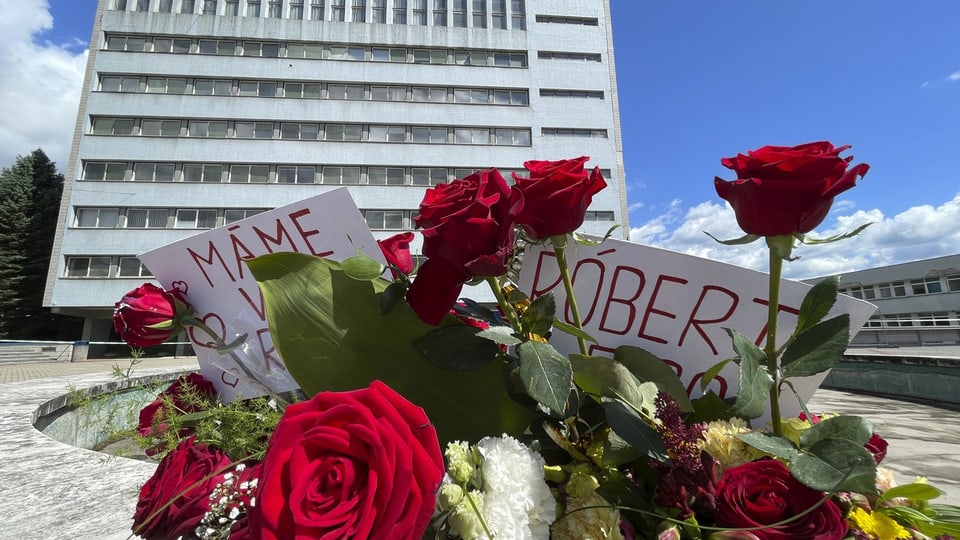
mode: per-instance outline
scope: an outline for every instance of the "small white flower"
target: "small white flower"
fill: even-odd
[[[499,438],[487,437],[479,442],[478,449],[483,458],[481,468],[483,480],[483,512],[486,523],[496,538],[506,538],[520,540],[545,540],[549,538],[549,528],[556,516],[556,502],[544,478],[544,460],[540,455],[511,437],[505,435]]]

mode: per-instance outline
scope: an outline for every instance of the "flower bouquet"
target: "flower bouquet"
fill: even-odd
[[[785,397],[802,397],[801,382],[826,372],[839,361],[850,338],[849,315],[828,316],[837,300],[837,280],[824,280],[803,296],[793,330],[778,329],[782,266],[797,243],[814,244],[855,236],[860,230],[825,240],[806,236],[826,217],[835,196],[853,187],[869,168],[839,155],[847,148],[821,142],[792,147],[765,147],[721,161],[738,175],[734,181],[715,179],[716,191],[731,204],[745,236],[725,244],[765,240],[770,260],[764,330],[757,340],[725,327],[734,355],[699,374],[699,384],[683,384],[677,364],[632,345],[603,345],[585,327],[569,262],[571,251],[614,241],[577,235],[593,196],[606,186],[598,168],[584,169],[588,158],[524,163],[529,173],[509,183],[493,168],[427,190],[416,219],[426,261],[417,269],[410,254],[411,232],[379,242],[383,255],[359,253],[340,262],[301,253],[272,253],[244,261],[260,286],[272,341],[299,390],[283,393],[243,350],[245,335],[228,342],[193,312],[188,293],[146,284],[118,301],[114,319],[118,333],[137,348],[163,342],[187,328],[211,337],[206,344],[234,363],[241,378],[264,395],[227,403],[217,400],[211,385],[195,375],[176,382],[141,414],[140,435],[160,465],[140,493],[132,531],[143,538],[388,539],[670,539],[674,538],[831,539],[960,538],[960,509],[932,502],[943,492],[921,481],[895,487],[881,464],[887,444],[864,417],[812,414],[799,399],[800,416],[783,417]],[[544,290],[520,290],[518,273],[535,252],[555,266],[557,295]],[[463,285],[486,282],[496,305],[484,305],[461,297]],[[736,396],[713,390],[724,371],[736,373]],[[651,305],[646,313],[671,318]]]

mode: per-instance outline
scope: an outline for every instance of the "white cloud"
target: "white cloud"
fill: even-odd
[[[0,20],[0,129],[0,167],[11,166],[17,155],[24,155],[41,147],[56,164],[61,172],[65,171],[74,128],[87,55],[87,50],[78,51],[76,42],[60,44],[37,41],[43,32],[52,28],[53,20],[46,0],[20,0],[6,4]]]
[[[960,80],[960,71],[956,71],[948,75],[947,79],[951,81],[955,81]]]
[[[644,207],[646,203],[640,202],[634,202],[628,206],[628,212],[633,212],[634,210],[638,210]]]
[[[834,213],[831,221],[809,235],[816,238],[823,238],[852,231],[865,223],[874,223],[857,237],[830,244],[813,246],[801,245],[794,250],[794,255],[801,258],[784,265],[785,276],[798,279],[835,274],[956,253],[960,252],[960,229],[956,225],[960,220],[960,192],[951,199],[938,206],[926,205],[913,207],[895,216],[887,217],[878,209],[853,211],[853,203],[840,204],[840,211]],[[703,230],[722,240],[739,238],[744,235],[737,225],[731,207],[711,202],[705,202],[686,209],[673,206],[665,213],[630,231],[630,240],[760,270],[767,270],[767,251],[761,240],[744,246],[724,246],[710,239]]]

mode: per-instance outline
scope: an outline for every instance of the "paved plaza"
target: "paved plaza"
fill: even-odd
[[[107,360],[76,363],[0,364],[0,452],[5,456],[0,471],[0,514],[6,517],[5,527],[0,530],[0,539],[50,539],[65,538],[122,539],[128,537],[138,487],[152,474],[154,464],[120,458],[108,459],[104,454],[72,447],[51,439],[33,428],[34,414],[40,405],[66,393],[69,384],[81,388],[111,382],[114,365],[126,371],[128,360]],[[813,412],[855,414],[867,417],[890,443],[884,466],[896,472],[899,483],[909,482],[916,476],[923,476],[948,494],[941,501],[960,505],[960,413],[944,408],[868,395],[819,389],[808,405]],[[147,359],[132,369],[134,377],[197,369],[196,359],[192,357]]]

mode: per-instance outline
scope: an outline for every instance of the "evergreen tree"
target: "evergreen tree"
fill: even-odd
[[[79,337],[78,319],[52,314],[49,309],[41,307],[53,241],[55,236],[64,181],[63,175],[58,173],[54,164],[40,148],[27,155],[18,157],[13,165],[0,172],[0,272],[0,338],[15,339],[74,339]]]

